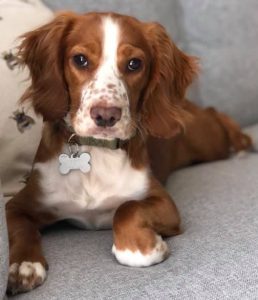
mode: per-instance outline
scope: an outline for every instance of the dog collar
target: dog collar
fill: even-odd
[[[128,138],[127,140],[123,140],[118,138],[110,139],[112,140],[104,139],[98,139],[90,136],[88,137],[84,137],[77,135],[74,131],[73,127],[70,124],[69,126],[65,120],[66,119],[62,119],[62,123],[70,134],[70,136],[68,140],[68,144],[78,144],[76,145],[81,146],[85,145],[88,146],[92,146],[110,149],[111,150],[115,150],[120,149],[128,142]]]
[[[115,150],[123,148],[123,146],[127,143],[128,143],[129,139],[124,140],[122,139],[117,138],[111,139],[100,139],[89,136],[87,137],[83,137],[76,134],[72,126],[68,123],[67,122],[65,118],[61,119],[61,123],[66,129],[66,130],[69,135],[68,142],[67,140],[68,145],[75,144],[77,144],[77,146],[91,146],[105,148],[112,150]]]
[[[75,135],[75,140],[79,145],[83,145],[99,147],[106,148],[113,150],[121,149],[126,143],[129,140],[122,140],[117,138],[110,140],[101,139],[97,139],[93,137],[83,137]]]

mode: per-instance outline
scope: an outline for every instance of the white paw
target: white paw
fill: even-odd
[[[119,263],[120,263],[124,265],[135,267],[145,267],[153,265],[161,262],[167,258],[169,254],[169,251],[167,245],[162,239],[159,235],[156,239],[156,244],[154,248],[148,253],[146,254],[142,254],[139,250],[135,251],[134,252],[128,249],[122,250],[118,250],[113,244],[112,251],[112,252],[115,256]]]
[[[9,268],[8,289],[7,289],[9,293],[14,294],[21,292],[25,292],[31,290],[36,287],[40,285],[45,281],[46,277],[46,271],[42,264],[39,262],[29,262],[25,261],[20,264],[16,263],[13,263]]]

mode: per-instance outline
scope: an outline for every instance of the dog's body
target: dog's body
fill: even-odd
[[[73,219],[79,221],[88,229],[98,229],[111,228],[114,214],[116,209],[126,201],[131,199],[140,200],[146,197],[149,187],[150,182],[148,168],[137,169],[133,168],[125,151],[121,149],[113,150],[87,146],[82,146],[80,150],[82,152],[90,153],[91,157],[91,169],[89,173],[85,174],[79,171],[72,171],[66,175],[62,175],[58,170],[59,166],[58,155],[51,160],[45,163],[36,163],[34,169],[41,174],[40,188],[43,194],[40,200],[41,205],[47,210],[54,213],[59,220],[68,219]],[[61,153],[69,153],[66,145]],[[61,190],[56,188],[62,186]]]
[[[131,266],[148,266],[162,261],[168,256],[168,247],[160,236],[171,236],[180,233],[180,217],[173,201],[162,186],[170,172],[176,168],[198,162],[229,157],[232,146],[236,151],[249,148],[251,142],[233,121],[212,109],[204,110],[183,99],[186,90],[196,72],[196,61],[176,48],[160,25],[142,23],[130,17],[113,14],[91,14],[80,16],[73,14],[65,14],[59,16],[52,22],[26,35],[21,46],[20,54],[23,62],[29,66],[33,83],[24,95],[24,99],[31,98],[36,111],[44,116],[45,123],[42,138],[35,160],[32,173],[27,186],[7,204],[7,216],[10,244],[10,267],[8,288],[11,293],[27,291],[41,284],[46,278],[47,263],[42,253],[39,230],[59,220],[70,219],[89,229],[113,228],[114,238],[113,253],[120,263]],[[97,140],[119,141],[116,149],[82,144],[78,147],[80,153],[90,153],[90,170],[87,174],[75,169],[63,176],[59,169],[59,156],[64,153],[70,155],[69,141],[72,135],[79,137],[92,136]]]
[[[206,162],[228,158],[232,154],[244,150],[250,149],[252,142],[249,136],[242,133],[239,125],[229,117],[222,113],[217,111],[213,108],[201,108],[186,100],[182,105],[186,111],[190,113],[192,117],[189,121],[185,120],[185,132],[171,139],[158,139],[153,137],[149,137],[148,146],[151,165],[153,171],[160,182],[165,183],[167,178],[172,171],[182,167],[202,162]]]

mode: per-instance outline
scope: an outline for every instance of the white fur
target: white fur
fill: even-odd
[[[39,262],[29,262],[25,261],[23,262],[22,262],[19,268],[19,272],[21,276],[28,277],[34,274],[37,277],[39,277],[44,281],[46,277],[46,271],[42,264]]]
[[[97,77],[99,79],[97,83],[99,88],[100,87],[106,82],[106,77],[109,76],[113,77],[115,79],[119,77],[119,72],[117,66],[117,53],[120,37],[120,29],[118,24],[110,17],[105,17],[103,20],[103,35],[104,33],[103,50],[102,57],[103,61],[101,66],[98,72],[99,73]]]
[[[41,203],[51,211],[57,215],[58,219],[72,219],[83,223],[85,227],[94,229],[105,228],[110,228],[112,225],[112,221],[115,210],[123,203],[129,200],[140,200],[145,197],[149,186],[148,173],[147,169],[138,170],[132,167],[126,152],[120,149],[116,150],[85,146],[81,146],[81,152],[89,152],[91,156],[91,168],[90,172],[85,174],[78,170],[74,170],[66,175],[61,175],[58,169],[59,167],[58,157],[43,163],[36,163],[35,168],[41,173],[40,186],[42,190]],[[66,148],[63,152],[68,152]]]
[[[31,289],[36,285],[38,285],[44,282],[47,276],[46,271],[42,264],[39,262],[33,262],[23,261],[20,265],[17,263],[13,263],[9,268],[9,284],[10,286],[17,280],[17,276],[21,277],[20,278],[20,286],[18,287],[15,285],[13,292],[15,293],[20,290],[22,291]]]
[[[19,264],[17,263],[13,263],[13,264],[9,266],[9,274],[13,275],[14,274],[16,273],[19,267]]]
[[[162,239],[160,236],[157,236],[157,240],[156,244],[154,248],[150,253],[146,254],[142,254],[139,250],[135,251],[134,252],[128,249],[124,250],[118,250],[113,244],[112,251],[119,263],[123,264],[124,265],[135,267],[145,267],[153,265],[161,262],[167,258],[169,252],[168,249],[167,245]]]
[[[94,136],[98,138],[107,138],[108,136],[123,139],[129,138],[133,133],[133,128],[131,125],[131,121],[127,91],[118,68],[118,63],[117,56],[120,37],[120,29],[118,24],[110,17],[103,17],[102,24],[103,37],[102,48],[102,58],[99,67],[93,80],[87,83],[82,90],[81,103],[79,110],[77,112],[76,117],[72,121],[76,134],[83,136]],[[90,110],[93,106],[97,106],[99,103],[104,103],[108,106],[115,106],[122,109],[122,115],[120,121],[118,122],[112,127],[111,132],[102,129],[99,131],[90,116]],[[109,88],[109,84],[113,84],[113,88]]]

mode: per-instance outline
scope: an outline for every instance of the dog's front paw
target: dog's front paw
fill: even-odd
[[[9,270],[7,293],[13,295],[18,293],[30,291],[40,285],[45,281],[46,277],[46,270],[44,266],[39,262],[32,262],[24,261],[21,263],[14,263],[10,265]]]
[[[119,249],[114,245],[113,244],[112,251],[119,263],[123,264],[124,265],[135,267],[145,267],[153,265],[161,262],[167,258],[169,254],[169,251],[167,245],[165,241],[163,241],[161,237],[157,235],[156,238],[156,243],[153,249],[146,253],[143,253],[139,250],[135,250],[133,251],[129,249]]]

